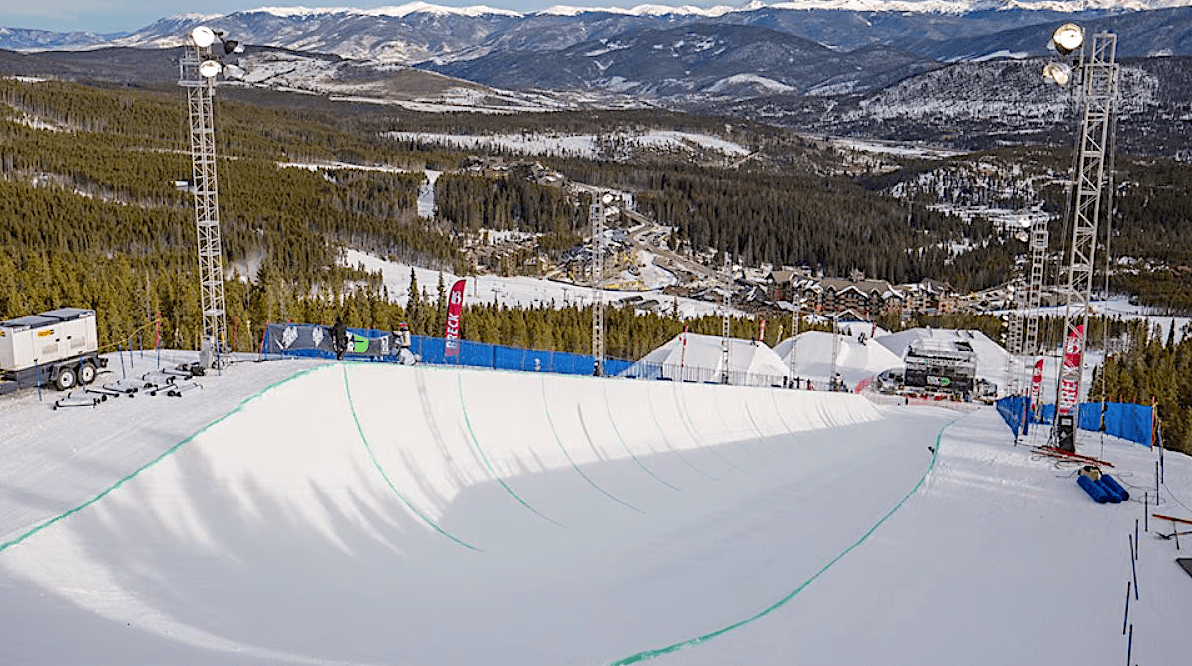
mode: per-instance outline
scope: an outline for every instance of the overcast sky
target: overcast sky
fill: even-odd
[[[132,31],[143,27],[162,17],[185,13],[222,14],[265,6],[346,7],[368,8],[405,5],[410,0],[394,0],[387,2],[320,2],[316,0],[305,2],[246,0],[0,0],[0,26],[11,28],[32,28],[59,32],[76,30],[103,33]],[[678,0],[672,3],[661,0],[598,0],[589,2],[560,0],[481,0],[473,2],[466,0],[425,0],[433,4],[448,6],[464,6],[483,5],[523,12],[532,11],[559,4],[580,6],[631,7],[640,4],[660,4],[705,6],[743,4],[744,0]]]

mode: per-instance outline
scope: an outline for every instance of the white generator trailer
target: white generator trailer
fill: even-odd
[[[76,385],[92,383],[99,369],[107,366],[107,359],[99,357],[95,311],[86,309],[74,308],[63,308],[0,322],[0,378],[15,382],[19,386],[50,385],[60,390],[67,390]]]

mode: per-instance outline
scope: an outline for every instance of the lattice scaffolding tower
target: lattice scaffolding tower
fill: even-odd
[[[1094,34],[1088,61],[1083,63],[1083,109],[1074,182],[1073,227],[1066,297],[1064,339],[1066,352],[1079,352],[1081,362],[1073,364],[1061,362],[1057,390],[1057,414],[1055,432],[1058,445],[1067,450],[1075,450],[1075,417],[1071,412],[1079,399],[1090,302],[1092,290],[1098,221],[1101,214],[1102,191],[1108,174],[1105,167],[1117,94],[1116,35],[1111,33]]]
[[[1042,292],[1049,240],[1049,233],[1046,218],[1037,218],[1031,224],[1029,246],[1031,254],[1030,272],[1027,288],[1027,305],[1025,335],[1022,352],[1032,358],[1040,352],[1038,335],[1040,316],[1039,309],[1042,303]]]
[[[193,173],[192,191],[194,196],[203,320],[200,362],[204,367],[217,364],[226,342],[227,328],[218,198],[213,111],[215,79],[222,67],[214,59],[210,42],[203,44],[193,36],[180,61],[180,86],[187,89]],[[200,36],[197,29],[193,35]]]
[[[592,326],[592,352],[594,364],[593,372],[594,376],[603,376],[605,357],[603,287],[602,282],[604,271],[603,260],[606,216],[607,212],[603,201],[598,200],[589,206],[589,214],[592,230],[592,253],[591,270],[593,313]]]
[[[733,284],[733,268],[730,255],[725,252],[725,289],[723,297],[722,336],[721,346],[722,384],[728,384],[730,380],[730,349],[731,321],[731,303]]]

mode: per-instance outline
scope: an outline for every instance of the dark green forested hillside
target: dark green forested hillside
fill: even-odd
[[[1129,338],[1132,343],[1126,351],[1109,356],[1092,381],[1090,399],[1129,402],[1147,405],[1155,402],[1161,422],[1164,446],[1192,454],[1192,336],[1185,335],[1176,343],[1174,322],[1164,339],[1157,330],[1151,331],[1145,321],[1137,320],[1130,324]]]

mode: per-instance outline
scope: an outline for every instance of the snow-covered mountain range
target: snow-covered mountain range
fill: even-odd
[[[1085,21],[1190,6],[1192,0],[1082,0],[1026,2],[1015,0],[807,0],[766,4],[756,0],[740,6],[693,7],[642,4],[631,9],[561,5],[526,14],[488,6],[446,7],[419,2],[372,9],[342,8],[264,7],[222,15],[186,14],[165,17],[145,27],[120,34],[100,35],[87,32],[57,33],[0,26],[0,49],[23,50],[80,49],[104,46],[165,47],[180,45],[191,27],[203,22],[226,31],[241,43],[334,54],[344,57],[410,64],[427,61],[446,62],[512,50],[557,50],[635,30],[664,30],[695,23],[714,25],[753,25],[783,32],[847,52],[869,44],[903,45],[927,57],[940,57],[928,48],[929,43],[968,39],[1025,26],[1074,19]]]
[[[761,120],[817,133],[925,140],[967,150],[1023,141],[1055,141],[1066,98],[1045,87],[1038,75],[1056,25],[1077,20],[1089,33],[1107,31],[1117,34],[1117,56],[1123,67],[1124,113],[1163,122],[1133,136],[1128,122],[1123,123],[1122,145],[1141,153],[1181,155],[1192,153],[1184,134],[1192,123],[1192,78],[1185,74],[1192,51],[1192,0],[1095,0],[1078,2],[809,0],[711,7],[641,5],[630,9],[560,6],[525,14],[487,6],[444,7],[418,2],[378,9],[266,7],[223,15],[187,14],[167,17],[127,34],[56,33],[0,28],[0,66],[0,73],[163,83],[177,79],[174,57],[159,54],[160,49],[179,48],[194,25],[207,24],[248,47],[239,57],[243,82],[254,86],[405,105],[420,110],[478,108],[501,112],[562,108],[654,105]]]

